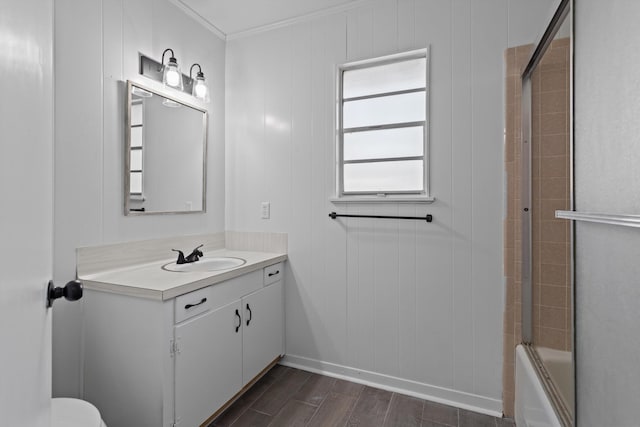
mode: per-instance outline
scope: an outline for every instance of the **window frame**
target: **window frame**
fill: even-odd
[[[430,155],[429,151],[430,117],[430,50],[428,45],[426,48],[342,64],[337,67],[337,94],[336,101],[337,107],[336,180],[336,192],[337,196],[329,199],[333,202],[404,202],[432,202],[436,200],[431,196],[429,182],[429,165]],[[423,126],[423,156],[412,156],[412,160],[423,160],[423,191],[387,191],[383,193],[375,191],[361,192],[344,192],[344,134],[343,115],[345,102],[363,99],[370,99],[412,93],[421,92],[423,89],[413,89],[390,92],[359,97],[343,98],[343,72],[385,65],[424,57],[426,61],[425,78],[425,117],[424,121],[404,122],[373,126],[350,128],[371,131],[416,126]],[[378,161],[411,160],[405,157],[395,158],[373,159],[371,163]],[[366,163],[366,161],[348,161],[346,164]]]

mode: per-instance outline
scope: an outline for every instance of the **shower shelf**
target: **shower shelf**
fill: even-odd
[[[624,215],[600,213],[586,213],[571,211],[566,211],[558,210],[555,214],[556,218],[566,219],[578,221],[592,222],[613,225],[640,228],[640,215]]]

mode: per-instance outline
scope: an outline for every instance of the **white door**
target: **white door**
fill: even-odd
[[[182,427],[195,427],[200,425],[241,389],[242,369],[242,332],[240,302],[236,301],[228,305],[185,322],[175,327],[175,335],[179,351],[175,358],[175,411],[177,424]]]
[[[241,299],[244,312],[243,335],[243,385],[245,385],[257,375],[270,363],[282,353],[283,344],[283,287],[281,280]]]
[[[46,427],[50,424],[51,376],[51,316],[45,307],[46,285],[52,274],[52,195],[53,160],[52,67],[53,1],[11,0],[2,2],[0,16],[0,279],[0,424],[8,426]]]

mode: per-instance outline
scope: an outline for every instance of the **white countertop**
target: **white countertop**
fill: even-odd
[[[246,260],[245,264],[237,267],[225,270],[205,272],[175,272],[167,271],[161,268],[165,264],[174,262],[175,258],[161,260],[124,268],[108,270],[91,274],[79,275],[78,279],[82,281],[85,289],[140,297],[157,300],[168,300],[187,293],[264,268],[287,259],[286,253],[238,251],[222,249],[214,251],[206,252],[205,257],[234,257]]]

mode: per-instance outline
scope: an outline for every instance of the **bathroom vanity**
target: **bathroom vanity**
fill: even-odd
[[[219,250],[213,252],[216,257],[240,258],[246,261],[243,265],[229,269],[214,271],[167,271],[161,267],[171,260],[159,260],[78,275],[84,284],[84,398],[99,407],[109,427],[194,427],[206,425],[284,355],[283,270],[286,253]],[[205,250],[205,257],[212,254]]]

